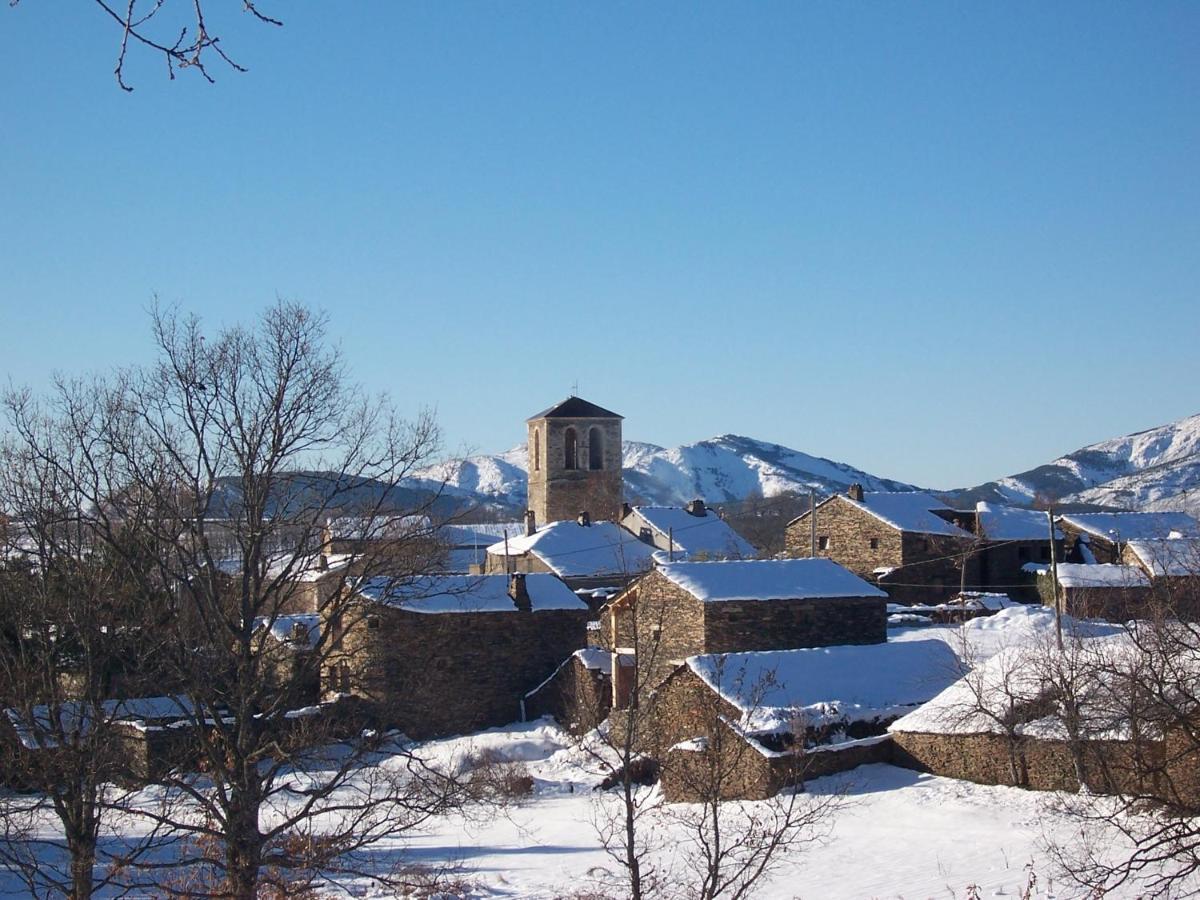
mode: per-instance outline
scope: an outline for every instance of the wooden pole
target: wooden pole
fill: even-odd
[[[504,542],[505,564],[505,574],[511,574],[508,540],[508,529],[504,528]]]
[[[673,562],[674,547],[673,536],[673,527],[668,529],[669,551],[669,561]]]
[[[1053,507],[1049,506],[1047,510],[1047,514],[1049,526],[1050,550],[1052,584],[1055,610],[1056,634],[1058,650],[1063,651],[1062,618],[1062,603],[1060,599],[1059,586],[1057,570],[1057,561]]]

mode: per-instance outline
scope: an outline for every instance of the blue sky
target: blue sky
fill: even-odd
[[[565,396],[577,380],[583,395],[626,415],[626,437],[670,446],[730,431],[781,443],[891,477],[940,488],[971,484],[1033,466],[1081,445],[1200,412],[1200,179],[1200,6],[1193,4],[879,4],[261,3],[285,21],[282,29],[209,13],[246,75],[216,67],[214,86],[187,72],[169,83],[161,60],[139,53],[128,64],[129,95],[111,77],[119,37],[93,5],[26,0],[0,15],[0,367],[15,381],[44,387],[52,372],[98,369],[148,358],[147,307],[155,295],[199,312],[215,325],[245,319],[280,294],[324,309],[358,379],[409,408],[436,406],[450,450],[500,451],[524,439],[523,418]]]

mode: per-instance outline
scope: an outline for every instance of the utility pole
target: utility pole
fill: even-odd
[[[669,553],[669,562],[673,562],[674,549],[673,534],[673,527],[668,529]]]
[[[1055,611],[1056,633],[1057,646],[1060,652],[1064,650],[1062,630],[1062,604],[1060,600],[1057,567],[1057,558],[1055,536],[1055,529],[1053,509],[1052,505],[1047,508],[1047,514],[1049,526],[1051,572]]]
[[[809,494],[810,504],[810,557],[816,557],[817,528],[816,519],[816,509],[815,490],[810,488]]]
[[[505,565],[505,574],[511,574],[511,568],[508,541],[508,529],[504,528],[504,543]]]

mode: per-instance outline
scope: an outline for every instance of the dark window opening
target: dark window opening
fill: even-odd
[[[597,427],[591,427],[588,433],[588,465],[589,469],[594,471],[603,469],[603,436],[601,430]]]
[[[578,468],[578,458],[577,435],[574,428],[568,427],[565,432],[564,439],[564,468],[568,470],[574,470]]]
[[[830,546],[830,540],[828,536],[818,536],[818,549],[823,550],[828,550]]]
[[[869,538],[869,545],[870,549],[879,549],[879,538]]]
[[[540,431],[535,428],[533,438],[533,466],[535,471],[540,471],[541,450]]]

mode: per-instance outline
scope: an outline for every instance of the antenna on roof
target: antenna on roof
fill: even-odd
[[[577,377],[571,387],[571,397],[579,397],[579,383]]]

